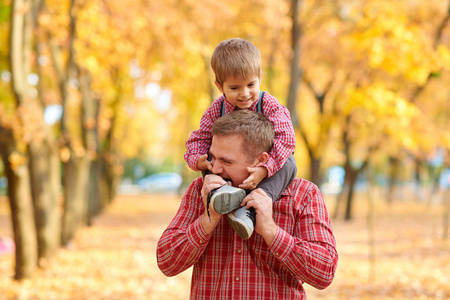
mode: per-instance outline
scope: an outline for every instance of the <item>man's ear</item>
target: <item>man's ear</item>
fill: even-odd
[[[258,167],[262,166],[268,161],[269,157],[268,153],[266,152],[262,152],[257,158],[257,162],[256,167]]]
[[[215,84],[217,88],[218,88],[221,93],[225,93],[223,91],[223,88],[221,84],[220,84],[216,81],[215,80]]]

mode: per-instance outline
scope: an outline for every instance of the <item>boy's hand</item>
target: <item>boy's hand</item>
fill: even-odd
[[[197,166],[196,166],[199,170],[203,171],[207,170],[212,171],[212,164],[211,162],[207,160],[208,156],[208,154],[203,154],[205,155],[200,156],[197,162]]]
[[[265,178],[266,178],[268,174],[268,170],[264,167],[260,166],[262,167],[249,167],[247,168],[250,174],[250,175],[247,179],[243,181],[244,182],[238,186],[243,189],[251,190],[255,189],[260,182]]]

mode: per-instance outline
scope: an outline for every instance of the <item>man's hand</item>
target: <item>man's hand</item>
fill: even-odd
[[[197,164],[196,166],[198,170],[205,171],[207,170],[212,171],[212,163],[206,158],[208,158],[208,154],[203,154],[205,155],[200,156],[197,162]]]
[[[264,167],[260,166],[262,167],[249,167],[247,168],[250,174],[248,178],[243,181],[243,183],[239,185],[240,188],[248,190],[252,190],[256,188],[259,183],[265,178],[266,178],[268,174],[268,170]]]
[[[274,239],[276,235],[278,228],[276,224],[273,219],[273,204],[272,200],[262,189],[258,188],[245,197],[242,202],[240,206],[246,206],[246,208],[254,207],[256,214],[256,222],[255,231],[262,236],[269,247],[271,246]]]
[[[211,233],[215,228],[223,216],[223,215],[219,214],[213,210],[209,208],[209,215],[208,217],[207,204],[207,198],[209,193],[213,190],[227,183],[224,179],[217,175],[209,174],[204,177],[203,186],[201,192],[202,199],[204,204],[205,210],[202,216],[202,225],[207,234]]]

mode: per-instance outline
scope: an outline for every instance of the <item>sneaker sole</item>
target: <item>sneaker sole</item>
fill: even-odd
[[[236,190],[235,192],[229,193],[231,192],[217,194],[217,193],[212,196],[211,200],[211,204],[214,211],[221,214],[226,214],[240,207],[241,202],[245,198],[246,194],[244,190]]]
[[[240,219],[235,218],[232,214],[228,214],[227,217],[229,221],[229,223],[232,227],[235,232],[243,239],[246,240],[250,238],[253,232],[245,222],[244,222]]]

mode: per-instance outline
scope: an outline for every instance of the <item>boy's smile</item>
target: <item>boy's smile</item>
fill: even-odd
[[[260,85],[260,80],[258,76],[254,76],[249,78],[244,79],[232,77],[229,77],[224,81],[221,87],[216,81],[216,84],[219,89],[225,96],[230,103],[240,109],[246,109],[250,108],[253,103],[259,99]]]

